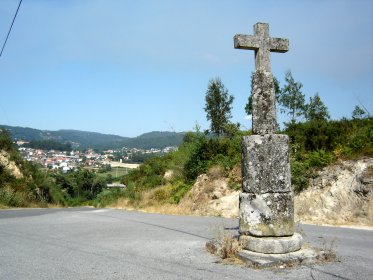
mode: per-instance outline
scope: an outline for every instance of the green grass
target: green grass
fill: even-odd
[[[104,173],[99,172],[95,173],[100,177],[104,177],[105,178],[109,175],[111,175],[114,180],[118,178],[120,179],[123,176],[128,174],[131,170],[130,168],[120,167],[116,167],[111,170],[112,171],[102,172]]]

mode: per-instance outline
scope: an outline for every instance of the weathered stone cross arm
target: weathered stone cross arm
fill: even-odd
[[[250,35],[238,34],[234,36],[234,47],[238,49],[258,50],[260,47],[262,42],[259,42],[257,37],[253,35]],[[288,51],[289,49],[289,41],[288,39],[280,38],[268,38],[269,42],[267,43],[271,52],[275,52],[284,53]]]
[[[256,23],[254,26],[254,35],[248,35],[238,34],[234,36],[234,47],[237,49],[243,49],[254,50],[255,54],[256,70],[263,70],[271,73],[270,62],[270,52],[276,52],[283,53],[289,51],[289,40],[281,38],[273,38],[269,37],[269,25],[266,23]]]

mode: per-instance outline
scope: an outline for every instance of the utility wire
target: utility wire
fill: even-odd
[[[22,2],[22,0],[20,0],[19,4],[17,8],[16,12],[11,25],[7,35],[6,39],[4,43],[1,51],[0,56],[0,58],[2,54],[6,44],[11,31],[15,20],[18,13],[18,11]]]

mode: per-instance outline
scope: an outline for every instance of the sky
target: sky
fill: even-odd
[[[332,119],[350,118],[356,104],[363,106],[373,114],[373,1],[369,0],[264,0],[156,0],[23,0],[7,44],[0,59],[0,124],[28,127],[46,130],[73,129],[134,137],[150,131],[193,131],[198,125],[202,130],[210,128],[204,109],[207,86],[210,79],[219,77],[234,99],[231,122],[240,122],[242,129],[251,129],[251,122],[244,110],[250,91],[250,77],[255,68],[254,51],[234,49],[232,37],[236,34],[253,34],[253,25],[257,22],[269,23],[270,37],[289,38],[289,51],[285,53],[271,53],[272,71],[283,87],[285,72],[290,70],[295,80],[303,84],[302,91],[308,100],[317,93],[328,108]],[[0,42],[2,46],[20,0],[0,0]],[[290,121],[290,116],[278,113],[278,122]]]

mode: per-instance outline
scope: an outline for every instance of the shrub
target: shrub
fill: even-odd
[[[225,138],[212,138],[208,139],[207,137],[199,140],[192,151],[189,159],[186,163],[184,168],[185,172],[185,177],[190,181],[194,180],[197,176],[203,173],[206,173],[209,168],[215,165],[223,167],[225,170],[233,168],[236,164],[240,162],[241,155],[241,151],[240,140],[241,137],[238,136],[233,139]]]
[[[129,198],[128,199],[132,202],[133,202],[141,200],[142,196],[141,194],[141,190],[138,188],[134,182],[129,182],[127,185],[127,186],[123,193],[123,197]]]
[[[11,189],[7,189],[1,188],[0,191],[0,203],[11,207],[27,207],[29,203],[27,199],[27,195],[25,193],[21,192],[17,192]]]
[[[309,167],[316,167],[321,168],[326,166],[330,164],[334,159],[333,154],[329,152],[325,152],[324,150],[315,150],[317,151],[313,151],[308,154],[307,154],[306,158]]]
[[[109,190],[104,190],[98,194],[96,198],[93,203],[93,206],[96,207],[104,207],[114,202],[119,198],[123,196],[124,196],[124,192],[122,190],[118,189],[111,189]]]
[[[153,197],[156,201],[161,202],[162,202],[166,201],[169,196],[169,191],[167,190],[163,187],[163,188],[158,189],[154,191]]]
[[[192,185],[179,182],[177,185],[172,188],[172,192],[171,196],[169,200],[172,203],[176,203],[177,205],[180,201],[190,189],[191,189]]]
[[[310,176],[310,172],[309,166],[307,162],[297,161],[292,161],[291,164],[291,175],[292,173],[291,181],[293,189],[296,193],[298,193],[307,188]]]

